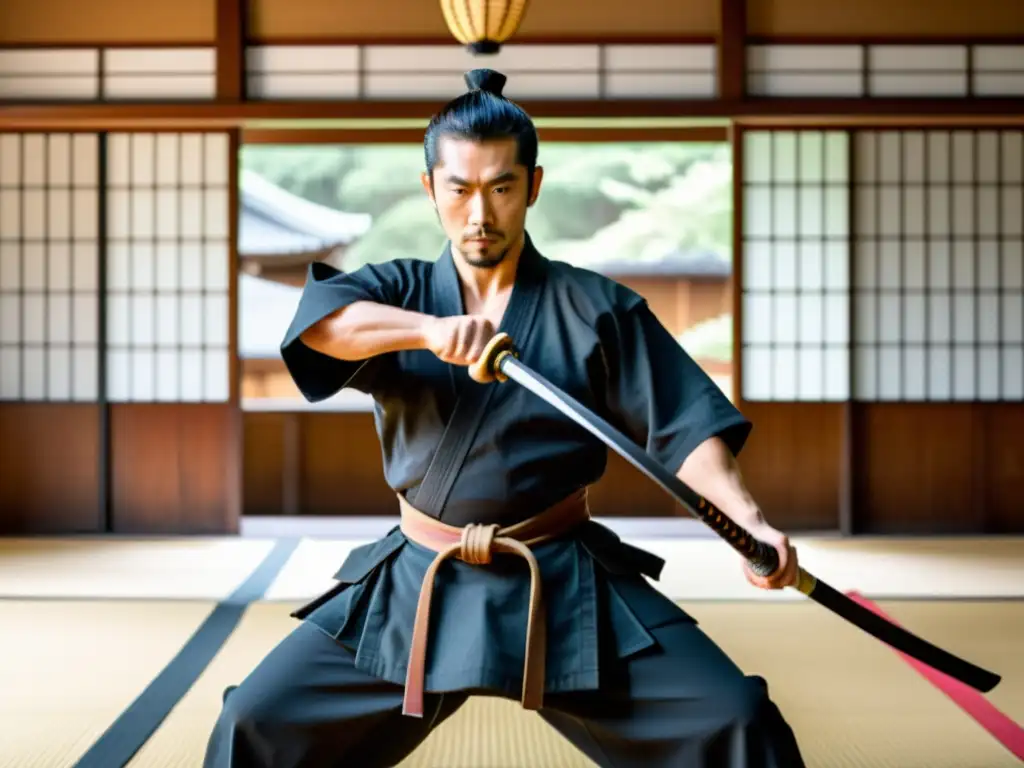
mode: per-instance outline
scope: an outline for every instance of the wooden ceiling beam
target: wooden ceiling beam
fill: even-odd
[[[523,100],[522,105],[534,118],[615,118],[633,120],[664,118],[699,121],[728,120],[751,124],[818,123],[858,125],[869,122],[928,123],[966,120],[978,123],[1023,123],[1024,119],[1020,98],[933,99],[929,98],[838,98],[750,98],[741,100],[710,99],[706,100]],[[364,120],[428,120],[439,105],[434,101],[346,101],[222,102],[214,101],[195,103],[103,103],[0,106],[0,129],[29,130],[163,129],[196,130],[215,128],[277,128],[345,127],[341,121]]]
[[[741,101],[745,95],[746,72],[747,0],[718,0],[719,17],[718,22],[717,57],[718,91],[719,98],[728,101]]]
[[[246,96],[246,68],[245,61],[248,0],[216,0],[216,35],[215,39],[216,59],[216,100],[222,103],[238,103],[244,101]]]

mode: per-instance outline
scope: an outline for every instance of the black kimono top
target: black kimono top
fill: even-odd
[[[305,347],[299,336],[319,320],[355,301],[373,301],[437,316],[465,314],[458,276],[449,245],[436,263],[402,258],[344,274],[323,263],[313,263],[293,321],[282,344],[282,358],[303,396],[311,402],[322,401],[348,386],[372,395],[386,481],[416,507],[455,526],[473,522],[509,525],[539,512],[579,488],[597,482],[605,471],[608,448],[576,423],[513,381],[480,385],[469,378],[467,368],[444,363],[429,351],[401,351],[362,361],[340,361]],[[639,294],[598,273],[543,257],[527,237],[508,307],[499,330],[510,333],[523,362],[614,425],[674,473],[699,443],[719,435],[734,453],[742,449],[751,425],[662,325]],[[442,434],[458,403],[458,423],[442,444]]]

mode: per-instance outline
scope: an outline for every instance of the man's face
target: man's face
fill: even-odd
[[[514,138],[477,142],[443,135],[438,144],[438,161],[433,171],[433,179],[425,172],[422,180],[427,193],[434,202],[442,225],[456,252],[471,266],[485,268],[493,267],[501,263],[510,248],[519,243],[524,231],[527,210],[537,198],[541,179],[541,168],[535,170],[533,187],[528,198],[528,173],[525,167],[517,164],[517,144]]]

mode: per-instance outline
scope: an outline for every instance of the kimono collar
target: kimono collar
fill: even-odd
[[[516,339],[515,330],[521,334],[528,329],[522,314],[532,319],[544,283],[546,260],[537,250],[527,232],[517,270],[516,278],[500,330],[507,332]],[[446,245],[433,271],[433,285],[435,313],[440,316],[460,315],[465,313],[459,276],[455,265],[450,240]]]

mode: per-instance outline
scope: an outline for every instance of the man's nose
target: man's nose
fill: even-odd
[[[470,203],[469,223],[473,225],[478,225],[489,224],[491,220],[491,210],[485,195],[481,192],[477,192],[472,197]]]

